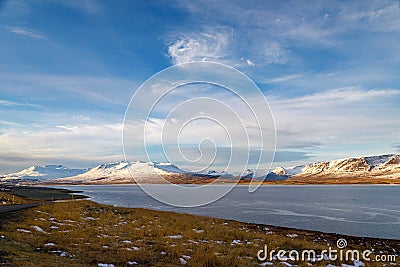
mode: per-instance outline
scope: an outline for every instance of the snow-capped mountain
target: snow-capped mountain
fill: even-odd
[[[335,178],[348,178],[363,177],[389,179],[393,179],[400,178],[400,154],[388,154],[386,155],[373,156],[354,158],[350,158],[314,163],[286,168],[282,167],[277,167],[265,176],[265,180],[270,181],[303,178],[316,178],[320,177]],[[260,176],[255,171],[249,170],[245,178],[256,178]]]
[[[343,178],[369,178],[392,179],[400,178],[400,154],[389,154],[387,155],[373,156],[353,158],[349,158],[315,163],[307,165],[297,174],[292,177],[310,177]]]
[[[90,169],[86,172],[74,176],[52,180],[51,182],[64,183],[131,183],[137,181],[143,181],[152,182],[155,174],[170,176],[173,175],[177,176],[188,173],[185,171],[180,169],[174,165],[167,163],[142,162],[140,161],[134,162],[119,161],[102,164]]]
[[[227,180],[240,176],[240,174],[229,174],[225,172],[209,171],[205,173],[196,173],[184,170],[170,163],[138,162],[117,161],[115,162],[105,163],[89,169],[70,169],[61,165],[32,166],[19,172],[6,175],[0,176],[0,182],[15,182],[26,181],[30,182],[37,181],[45,183],[89,184],[100,183],[104,184],[111,183],[132,183],[139,181],[152,183],[160,180],[155,180],[156,174],[160,175],[167,179],[178,179],[180,183],[201,181],[199,179],[213,179],[221,176]],[[286,168],[282,167],[277,167],[270,172],[266,170],[248,170],[240,177],[244,180],[251,179],[267,180],[265,181],[287,180],[305,182],[311,182],[316,179],[320,179],[323,183],[324,179],[341,179],[345,181],[350,178],[354,179],[359,178],[368,179],[372,178],[387,179],[400,179],[400,154],[385,155],[343,159],[314,163]]]
[[[400,155],[388,154],[390,155],[372,156],[368,157],[350,158],[343,159],[323,162],[315,163],[308,165],[302,170],[301,174],[309,174],[313,175],[320,174],[341,174],[352,173],[356,174],[361,173],[378,173],[384,171],[398,170],[400,166],[398,162]]]
[[[5,175],[0,180],[3,181],[18,181],[22,180],[35,181],[43,181],[56,178],[67,177],[78,175],[88,170],[86,169],[71,169],[66,167],[62,165],[46,165],[44,166],[34,165],[18,172]]]

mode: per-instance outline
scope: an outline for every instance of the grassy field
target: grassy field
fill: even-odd
[[[26,210],[1,215],[0,242],[0,266],[184,266],[260,266],[262,262],[257,259],[257,252],[267,244],[272,249],[298,250],[313,249],[319,253],[330,246],[336,248],[336,240],[343,236],[268,226],[264,226],[191,215],[141,209],[118,208],[99,204],[85,200],[49,204]],[[350,248],[362,250],[367,248],[383,254],[399,254],[400,241],[346,237]],[[266,260],[263,266],[289,266],[294,263],[300,266],[326,266],[330,264],[338,266],[343,262],[335,261],[302,261],[298,262],[273,260]],[[383,266],[377,263],[366,263],[366,266]]]

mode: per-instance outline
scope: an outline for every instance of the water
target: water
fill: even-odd
[[[62,186],[67,189],[81,190],[94,201],[99,203],[127,207],[137,207],[203,215],[246,222],[320,231],[359,236],[363,236],[396,239],[400,239],[400,186],[370,185],[292,185],[288,186],[280,185],[274,185],[262,186],[256,193],[249,194],[247,186],[238,186],[222,199],[209,205],[193,208],[176,208],[159,202],[146,195],[138,186],[130,185],[93,185],[88,186]]]

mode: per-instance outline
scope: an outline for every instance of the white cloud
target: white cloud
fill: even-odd
[[[352,87],[348,87],[346,88],[340,88],[329,90],[324,91],[309,95],[293,98],[274,101],[273,99],[271,103],[279,105],[284,104],[290,105],[293,107],[310,107],[333,105],[339,105],[346,104],[350,102],[360,102],[364,103],[368,101],[375,100],[381,98],[386,98],[400,95],[400,90],[392,89],[379,89],[363,90],[358,88]]]
[[[11,32],[16,34],[21,35],[34,39],[43,39],[45,38],[44,34],[31,30],[27,28],[19,27],[15,27],[5,26],[5,30],[6,29]]]
[[[273,78],[268,80],[268,82],[273,83],[285,82],[291,80],[301,77],[301,75],[299,74],[292,74],[294,75],[289,75],[277,77]]]
[[[255,64],[249,59],[247,59],[246,62],[249,66],[255,66]]]
[[[76,166],[87,167],[88,163],[92,164],[107,161],[123,159],[121,135],[122,129],[122,123],[112,123],[97,121],[92,123],[62,124],[44,127],[37,127],[22,125],[13,125],[13,127],[8,129],[2,129],[0,136],[0,145],[2,149],[0,153],[1,162],[7,166],[6,162],[12,162],[14,157],[19,159],[10,165],[18,165],[18,168],[22,168],[32,164],[39,164],[58,163],[65,164],[69,162]]]
[[[264,49],[263,57],[262,61],[263,61],[268,64],[273,63],[284,63],[286,60],[286,53],[285,51],[279,43],[275,42],[268,42],[265,46],[265,51]]]
[[[0,73],[0,77],[2,80],[2,90],[13,92],[20,91],[32,98],[47,99],[54,98],[60,101],[79,97],[82,101],[95,102],[99,104],[103,104],[124,105],[128,103],[137,84],[135,81],[112,77],[112,78],[96,76],[51,75],[46,74],[26,73],[16,74],[10,73]],[[27,103],[5,102],[0,100],[0,105],[34,105]]]
[[[42,106],[30,103],[24,103],[0,99],[0,105],[7,107],[17,106],[22,107],[24,106],[27,107],[39,108]]]
[[[224,30],[219,31],[208,31],[196,33],[191,33],[173,37],[173,41],[169,44],[168,51],[168,55],[174,64],[178,64],[196,61],[208,61],[221,62],[227,55],[227,51],[229,47],[229,41],[230,37],[228,32]]]

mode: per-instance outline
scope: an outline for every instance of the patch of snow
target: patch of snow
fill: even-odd
[[[179,258],[180,262],[182,265],[186,265],[187,263],[187,261],[183,258]]]
[[[126,263],[129,265],[137,265],[139,264],[135,261],[130,261]]]
[[[172,235],[170,236],[166,236],[165,238],[177,239],[181,239],[182,237],[182,235]]]
[[[18,232],[29,233],[31,233],[31,231],[24,229],[17,229]]]
[[[51,243],[47,243],[43,245],[45,246],[55,246],[55,244],[50,242]]]
[[[362,261],[358,260],[354,260],[353,262],[355,267],[358,267],[365,266],[365,265]]]
[[[141,249],[138,247],[134,246],[131,248],[135,251],[139,251]]]
[[[195,229],[191,229],[195,232],[198,233],[202,233],[205,231],[201,229],[199,230]]]
[[[292,238],[298,237],[298,235],[296,234],[288,234],[285,236]]]
[[[99,218],[94,218],[89,216],[89,217],[84,218],[84,220],[99,220]]]
[[[110,264],[98,263],[98,265],[96,266],[101,267],[114,267],[114,264]]]
[[[231,244],[232,245],[238,244],[242,244],[241,241],[242,240],[233,240]]]
[[[49,234],[41,228],[42,227],[36,226],[30,226],[33,228],[37,231],[42,233]]]

